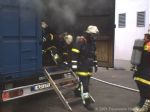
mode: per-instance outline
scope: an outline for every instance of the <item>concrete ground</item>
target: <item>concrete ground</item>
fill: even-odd
[[[123,89],[109,85],[91,79],[90,90],[93,97],[95,98],[96,102],[96,103],[92,105],[95,107],[95,112],[131,112],[131,107],[132,109],[134,105],[135,106],[139,99],[139,93]],[[0,112],[67,112],[67,111],[55,93],[56,92],[50,91],[52,92],[48,92],[32,96],[27,97],[17,100],[11,101],[6,103],[0,104]],[[123,70],[117,70],[111,69],[107,70],[104,68],[99,68],[98,72],[94,77],[113,83],[125,86],[132,88],[137,89],[135,84],[132,78],[132,72]],[[81,102],[82,101],[79,101],[72,104],[71,105],[73,112],[90,112],[84,108]]]

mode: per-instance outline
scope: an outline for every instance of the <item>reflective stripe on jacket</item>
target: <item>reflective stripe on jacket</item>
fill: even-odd
[[[90,72],[76,72],[77,75],[82,76],[91,76],[93,74]]]
[[[141,82],[142,83],[150,86],[150,81],[147,80],[139,77],[134,77],[134,80],[137,81]]]
[[[76,48],[72,48],[72,50],[71,51],[75,53],[80,53],[80,51]]]

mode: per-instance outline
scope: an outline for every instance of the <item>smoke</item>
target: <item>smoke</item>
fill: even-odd
[[[54,20],[58,23],[63,22],[61,21],[67,22],[71,24],[74,24],[76,20],[76,16],[78,12],[79,12],[84,8],[85,4],[86,3],[82,1],[84,0],[49,0],[48,5],[48,7],[51,11],[51,15],[53,20]]]
[[[36,10],[40,16],[42,20],[46,20],[49,25],[50,29],[53,32],[57,31],[58,32],[62,32],[71,28],[68,27],[71,27],[76,24],[77,20],[77,14],[81,12],[84,8],[86,5],[86,0],[18,0],[22,6],[28,7],[29,6],[34,8],[32,9],[36,9]]]
[[[46,20],[50,27],[50,31],[51,29],[53,33],[54,32],[56,31],[59,32],[68,31],[68,29],[71,30],[73,30],[74,27],[77,27],[77,25],[83,27],[84,22],[81,26],[81,21],[77,20],[79,14],[83,15],[83,14],[87,15],[89,14],[91,16],[90,14],[93,14],[93,11],[97,11],[97,13],[102,12],[102,13],[105,12],[105,8],[104,10],[103,7],[99,7],[99,3],[100,4],[106,4],[106,8],[107,6],[107,2],[105,3],[105,0],[70,0],[19,0],[22,6],[27,6],[32,5],[30,6],[34,8],[32,9],[36,9],[36,10],[40,15],[43,20]],[[107,1],[109,0],[106,0]]]

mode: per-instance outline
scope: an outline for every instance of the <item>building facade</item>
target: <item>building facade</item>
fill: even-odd
[[[143,39],[144,35],[148,30],[148,27],[150,23],[150,0],[116,0],[115,17],[115,22],[116,26],[115,31],[115,35],[114,54],[114,67],[120,69],[125,69],[129,70],[131,66],[130,62],[132,51],[133,46],[135,39]]]

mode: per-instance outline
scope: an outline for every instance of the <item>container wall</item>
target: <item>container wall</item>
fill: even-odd
[[[12,80],[16,78],[21,78],[35,74],[36,74],[40,71],[42,67],[41,60],[41,47],[40,42],[41,38],[40,27],[40,20],[38,15],[34,9],[32,8],[34,7],[26,6],[26,7],[21,5],[19,1],[15,0],[5,0],[7,1],[0,0],[0,78],[6,79],[8,80]]]

